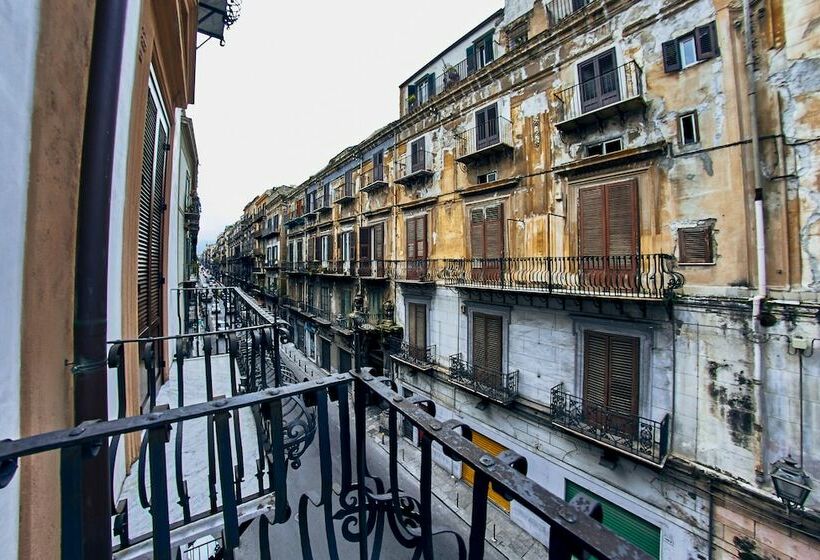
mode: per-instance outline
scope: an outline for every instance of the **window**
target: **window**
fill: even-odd
[[[424,360],[427,343],[427,305],[419,303],[408,303],[407,308],[408,342],[411,354],[415,352],[415,357],[419,356]]]
[[[349,262],[355,258],[354,243],[354,232],[350,231],[339,233],[337,237],[337,242],[340,252],[339,256],[342,261]]]
[[[472,73],[482,68],[494,60],[494,45],[493,36],[494,32],[492,30],[474,42],[472,46],[468,47],[466,55],[467,61],[467,68],[468,74]]]
[[[383,181],[384,179],[384,152],[381,150],[373,154],[372,158],[373,172],[372,178],[372,182]]]
[[[407,272],[407,279],[419,279],[426,274],[427,242],[427,226],[426,215],[413,218],[407,219],[405,223],[406,227],[406,250]]]
[[[279,247],[277,246],[273,246],[271,251],[272,255],[272,261],[270,262],[277,263],[279,259]]]
[[[497,171],[492,171],[487,173],[478,175],[477,179],[479,184],[483,184],[493,182],[497,180]]]
[[[321,260],[326,263],[330,260],[331,256],[331,239],[329,235],[325,235],[320,238],[320,250]]]
[[[697,28],[692,32],[670,41],[664,42],[662,46],[662,55],[665,72],[672,72],[681,70],[698,62],[719,56],[719,49],[715,21]]]
[[[615,50],[613,49],[582,62],[578,66],[582,112],[588,112],[619,101],[620,97],[619,81],[617,71]]]
[[[678,231],[679,264],[714,264],[714,259],[712,238],[713,236],[713,230],[711,226],[697,227],[681,228]]]
[[[376,261],[376,272],[382,276],[384,269],[384,223],[380,223],[367,228],[361,228],[359,234],[360,250],[359,255],[360,259],[359,268],[359,274],[366,276],[371,275],[374,271],[370,261]]]
[[[580,245],[581,253],[583,257],[634,255],[637,250],[638,229],[637,224],[637,186],[634,180],[628,182],[596,186],[580,189],[578,198],[579,208]]]
[[[590,144],[586,146],[586,157],[604,155],[622,150],[622,138],[617,138],[611,140]]]
[[[699,129],[698,125],[697,114],[693,112],[680,116],[678,121],[679,127],[679,140],[681,145],[687,145],[699,143]]]
[[[605,427],[612,433],[634,434],[638,409],[640,339],[636,337],[586,330],[583,341],[583,387],[584,417],[586,422],[592,425]]]
[[[498,280],[500,275],[501,261],[504,250],[503,208],[499,205],[483,208],[474,208],[470,210],[470,241],[472,261],[472,279],[489,280]]]
[[[490,386],[497,386],[501,380],[498,374],[502,372],[503,356],[503,320],[501,316],[475,312],[472,316],[472,363],[474,367],[476,376],[487,376],[482,382]]]
[[[352,292],[350,288],[343,288],[341,291],[341,297],[339,313],[346,317],[352,312]]]
[[[498,143],[499,141],[499,128],[497,104],[492,105],[480,110],[475,113],[476,133],[476,151]]]
[[[426,162],[425,137],[422,137],[411,143],[411,172],[415,172],[427,169]]]
[[[329,312],[331,307],[331,290],[329,286],[322,286],[320,296],[320,307],[322,311]]]

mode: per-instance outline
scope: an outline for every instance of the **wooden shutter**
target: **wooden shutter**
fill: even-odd
[[[367,276],[371,274],[371,228],[360,228],[359,233],[359,273],[362,275]]]
[[[473,313],[472,336],[472,362],[474,367],[478,369],[483,370],[486,366],[487,359],[486,340],[487,337],[486,332],[487,328],[486,323],[486,315],[478,313]]]
[[[149,94],[147,103],[144,135],[139,202],[138,234],[137,283],[138,311],[138,329],[141,336],[146,331],[149,325],[150,289],[150,255],[152,224],[151,219],[154,177],[155,148],[157,115],[157,105]]]
[[[384,223],[380,223],[372,227],[373,236],[374,258],[375,259],[380,261],[384,259]]]
[[[485,220],[484,224],[485,230],[484,236],[485,240],[485,258],[490,259],[500,259],[503,255],[504,240],[503,231],[503,208],[499,205],[485,208]]]
[[[479,208],[471,210],[470,233],[471,255],[473,259],[483,259],[485,255],[484,222],[484,210]],[[480,263],[473,262],[473,266],[481,266]]]
[[[681,69],[681,64],[678,45],[678,40],[673,40],[662,43],[662,54],[665,72],[673,72]]]
[[[488,64],[494,60],[494,49],[493,32],[489,32],[483,39],[484,43],[485,53],[485,63]]]
[[[415,219],[407,219],[405,222],[406,250],[406,261],[416,260],[416,243],[415,236],[416,232]]]
[[[467,70],[468,75],[474,73],[476,70],[476,59],[475,50],[474,46],[468,46],[466,50],[466,54]]]
[[[637,248],[637,189],[634,181],[606,186],[606,202],[607,210],[606,214],[607,228],[607,256],[635,255]]]
[[[678,230],[679,254],[679,262],[686,264],[710,264],[714,262],[712,247],[712,231],[710,227],[697,227],[695,228],[682,228]]]
[[[416,219],[416,254],[418,259],[427,259],[427,227],[426,216],[421,216]]]
[[[608,342],[606,334],[587,330],[584,334],[584,358],[583,365],[584,369],[583,398],[586,403],[602,406],[606,405],[607,364],[608,358]]]
[[[429,73],[426,78],[427,80],[428,95],[428,99],[433,97],[436,93],[436,84],[435,73]]]
[[[696,55],[698,60],[703,60],[717,56],[718,50],[716,27],[715,22],[696,28],[695,33],[695,39]]]
[[[608,335],[609,341],[609,370],[607,406],[612,410],[618,413],[635,416],[638,411],[638,388],[639,350],[640,340],[635,337],[616,335]]]
[[[425,161],[425,137],[421,137],[411,144],[411,172],[414,172],[422,170],[426,168]]]
[[[341,233],[336,234],[337,244],[337,260],[345,260],[343,241],[342,236],[345,234]]]
[[[422,304],[408,303],[408,342],[411,347],[416,348],[426,348],[426,305]]]
[[[383,151],[379,151],[374,153],[372,159],[373,171],[373,175],[372,182],[384,180],[383,155]]]
[[[580,256],[584,257],[595,256],[606,256],[604,213],[604,186],[599,186],[580,189],[578,195],[578,216],[580,235]]]
[[[499,383],[500,377],[494,374],[500,374],[502,368],[503,348],[502,336],[503,332],[503,321],[501,316],[473,313],[472,350],[472,362],[478,376],[482,376],[482,381],[491,386]],[[493,377],[486,377],[490,373]]]

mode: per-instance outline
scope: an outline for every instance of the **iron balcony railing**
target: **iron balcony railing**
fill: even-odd
[[[348,313],[339,313],[334,317],[332,321],[332,325],[337,328],[347,331],[354,331],[354,326],[353,321],[349,318]]]
[[[518,383],[519,371],[498,371],[475,365],[465,360],[461,354],[450,355],[450,381],[490,400],[506,405],[511,403],[516,397],[518,393]]]
[[[661,420],[657,421],[630,414],[625,414],[613,409],[568,393],[562,383],[551,389],[551,401],[552,423],[560,428],[619,451],[638,459],[660,466],[664,464],[669,452],[671,417],[666,413]]]
[[[431,88],[431,82],[423,82],[417,85],[415,98],[408,96],[407,103],[408,112],[412,112],[429,103],[439,95],[451,90],[468,77],[483,68],[476,57],[471,60],[466,58],[455,64],[444,64],[440,72],[436,75],[434,84]]]
[[[444,261],[438,276],[445,285],[539,292],[557,294],[657,299],[669,298],[675,289],[682,287],[684,283],[683,275],[673,270],[674,256],[663,254],[598,257],[589,256],[573,257],[521,257],[490,259],[449,259]]]
[[[315,207],[315,212],[319,213],[326,212],[332,210],[333,198],[332,194],[328,192],[324,194],[317,195]]]
[[[389,184],[390,170],[389,166],[385,165],[379,165],[381,166],[376,166],[364,172],[360,176],[361,186],[360,190],[363,192],[371,192],[386,186]]]
[[[433,259],[409,259],[411,260],[396,261],[393,268],[392,279],[403,282],[434,283],[445,270],[446,261]]]
[[[598,2],[598,0],[553,0],[547,4],[546,9],[551,27],[555,26],[564,19],[574,14],[579,13],[588,5]]]
[[[570,86],[555,93],[558,104],[558,121],[556,125],[560,130],[570,129],[586,121],[595,122],[610,115],[614,111],[628,109],[627,105],[643,106],[642,69],[633,61],[629,61],[612,70],[602,73],[582,82]]]
[[[273,270],[278,269],[280,265],[279,262],[280,261],[266,260],[264,264],[265,269]]]
[[[20,458],[59,450],[63,558],[84,558],[88,553],[78,527],[91,528],[103,542],[110,541],[112,522],[107,516],[83,518],[80,503],[92,502],[112,511],[117,542],[111,552],[165,560],[176,558],[208,523],[212,525],[208,534],[219,533],[224,558],[240,554],[269,559],[291,549],[291,557],[312,558],[320,550],[329,558],[433,557],[477,560],[484,557],[489,489],[495,490],[549,526],[549,551],[551,560],[593,556],[601,560],[648,560],[649,555],[527,477],[527,458],[508,450],[494,456],[470,442],[471,428],[458,420],[437,420],[435,402],[421,397],[402,398],[390,388],[390,380],[365,372],[327,376],[308,382],[274,387],[225,397],[208,395],[206,402],[188,403],[168,409],[160,406],[147,415],[85,423],[79,427],[0,442],[3,487],[12,480]],[[128,533],[128,519],[116,511],[129,511],[105,480],[83,486],[80,474],[101,444],[131,433],[143,437],[142,473],[150,472],[150,487],[146,484],[140,497],[141,511],[150,518],[150,530],[136,536]],[[433,505],[433,442],[440,446],[449,458],[475,470],[469,526]],[[166,455],[169,433],[176,436],[197,423],[209,426],[201,432],[208,454],[205,495],[188,495],[189,481],[169,478],[169,465],[178,474],[183,455]],[[420,451],[419,483],[411,485],[408,477],[399,478],[399,425],[405,420],[418,430]],[[372,407],[384,410],[389,425],[385,467],[368,454],[367,419]],[[253,446],[236,436],[235,418],[251,418],[257,429]],[[299,443],[294,448],[292,428],[300,424],[287,421],[289,413],[312,427],[311,437],[295,436]],[[270,525],[292,532],[292,538],[271,542]],[[317,462],[308,474],[300,471],[302,458]],[[255,538],[239,538],[247,527],[254,527]],[[196,504],[204,506],[201,513],[189,510]],[[310,456],[301,454],[309,447],[314,450]],[[170,494],[177,490],[178,503]]]
[[[334,182],[333,190],[334,194],[334,202],[338,204],[342,204],[355,200],[355,185],[352,177],[342,176]]]
[[[511,152],[513,148],[512,122],[500,115],[495,118],[482,123],[478,126],[456,134],[456,145],[455,156],[457,161],[464,163],[469,163],[487,155],[499,153],[505,151]]]
[[[383,279],[391,276],[394,268],[394,261],[390,261],[383,259],[361,259],[355,262],[355,273],[357,277],[376,279]]]
[[[282,261],[281,265],[281,269],[286,272],[295,273],[306,273],[308,266],[308,261]]]
[[[435,345],[427,346],[418,346],[407,341],[401,341],[399,348],[392,355],[392,357],[423,370],[431,369],[436,365],[437,355],[437,350]]]
[[[403,185],[408,186],[426,179],[432,176],[434,172],[434,153],[426,151],[417,151],[414,156],[411,152],[411,148],[409,145],[407,153],[399,158],[397,166],[397,176],[393,182]]]
[[[326,321],[330,324],[331,317],[330,310],[308,304],[303,305],[303,311],[308,314],[318,319]]]

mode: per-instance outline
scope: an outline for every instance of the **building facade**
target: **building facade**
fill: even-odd
[[[356,333],[361,336],[360,360],[390,375],[403,392],[431,396],[448,413],[473,427],[473,440],[492,452],[511,449],[529,459],[529,476],[561,497],[589,494],[604,503],[605,522],[659,558],[809,558],[817,547],[819,493],[811,493],[803,510],[786,513],[771,484],[772,462],[791,455],[815,481],[820,468],[817,391],[820,365],[812,350],[818,338],[817,195],[817,83],[805,77],[817,73],[820,37],[811,24],[818,2],[691,0],[508,0],[504,6],[400,85],[400,118],[344,152],[282,198],[277,281],[280,305],[299,349],[330,373],[354,366]],[[546,543],[545,527],[497,495],[496,505]],[[440,454],[438,462],[470,483],[472,474]]]

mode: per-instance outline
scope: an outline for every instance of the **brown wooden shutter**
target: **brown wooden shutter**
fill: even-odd
[[[380,261],[384,259],[384,223],[382,223],[372,227],[373,235],[374,258]]]
[[[360,249],[359,253],[361,261],[367,261],[371,260],[371,228],[360,228],[359,233],[359,245]]]
[[[500,259],[503,255],[504,240],[503,231],[503,210],[500,205],[491,207],[485,209],[485,258],[492,259]]]
[[[149,311],[152,334],[159,337],[162,333],[160,328],[161,322],[163,286],[164,282],[163,273],[163,228],[165,204],[164,192],[167,133],[161,125],[158,130],[157,145],[155,152],[155,169],[154,186],[152,199],[151,238],[150,250],[151,254],[150,293],[151,303]]]
[[[416,346],[416,319],[415,304],[409,303],[407,308],[408,336],[408,342],[410,346]]]
[[[343,241],[342,236],[345,234],[341,233],[336,234],[337,246],[337,260],[344,260],[343,249]]]
[[[421,216],[416,219],[416,254],[418,259],[427,259],[427,225],[426,216]]]
[[[484,209],[471,209],[470,232],[471,255],[473,259],[483,259],[485,255],[484,220]]]
[[[147,103],[144,135],[143,142],[143,153],[139,199],[137,271],[138,328],[140,334],[144,333],[149,325],[150,289],[150,255],[152,223],[151,222],[152,196],[154,180],[153,169],[155,158],[155,140],[157,116],[157,107],[150,94]]]
[[[662,56],[664,64],[664,69],[666,73],[677,71],[681,69],[681,65],[679,53],[678,40],[673,40],[662,43]]]
[[[478,313],[473,313],[472,346],[472,363],[475,368],[482,369],[486,367],[487,360],[486,339],[486,315]]]
[[[426,311],[426,305],[420,304],[415,304],[415,311],[416,317],[415,322],[416,332],[415,339],[417,348],[427,348],[426,339],[427,329],[426,320],[427,316]]]
[[[608,243],[606,255],[610,256],[633,255],[637,253],[637,190],[634,180],[630,182],[608,185],[606,191],[607,198],[606,202],[607,210],[607,239]]]
[[[357,235],[356,230],[349,232],[350,240],[350,260],[357,260]]]
[[[694,228],[682,228],[678,230],[679,254],[679,262],[687,264],[710,264],[714,262],[712,247],[712,231],[710,227],[696,227]]]
[[[472,350],[472,363],[477,369],[477,374],[490,373],[500,373],[502,368],[503,348],[503,321],[501,316],[473,313]],[[488,378],[483,381],[488,383],[500,381],[500,379]]]
[[[415,219],[407,219],[405,222],[406,250],[406,260],[409,261],[416,259],[416,228]]]
[[[695,39],[696,55],[698,60],[702,60],[715,57],[718,53],[718,46],[715,21],[704,26],[696,28],[695,33]]]
[[[638,411],[638,397],[639,347],[640,340],[634,337],[615,335],[609,335],[609,373],[607,406],[612,410],[620,414],[636,416]]]
[[[607,365],[608,357],[608,340],[605,334],[587,330],[584,334],[584,371],[583,398],[586,403],[605,406],[606,402]]]
[[[578,196],[578,217],[580,232],[580,256],[604,256],[606,252],[604,218],[604,186],[596,186],[580,189]]]

